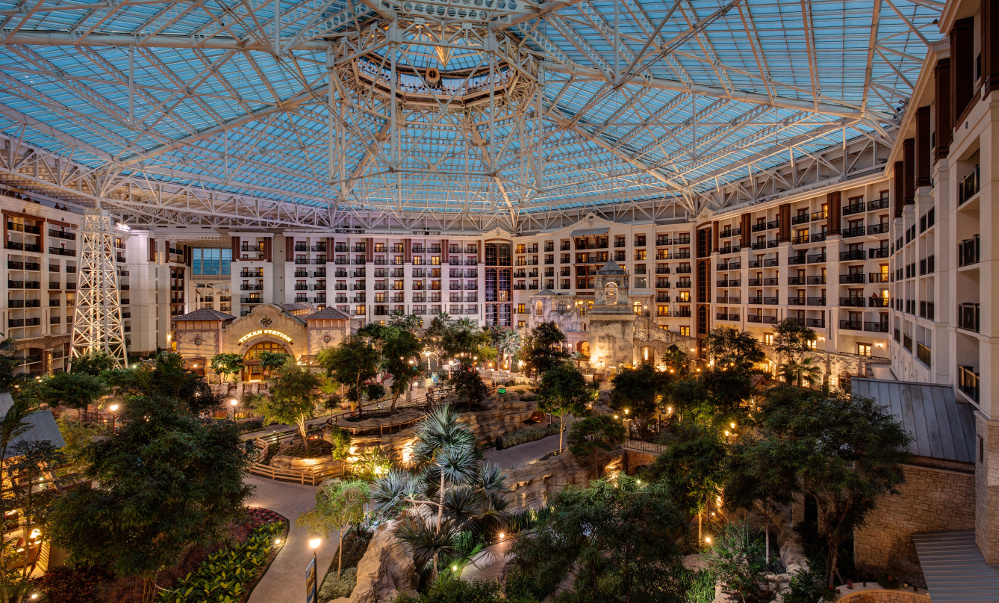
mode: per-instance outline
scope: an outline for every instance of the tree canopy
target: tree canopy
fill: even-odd
[[[70,371],[74,373],[86,373],[92,376],[99,376],[106,371],[117,368],[117,362],[115,358],[106,352],[87,352],[78,357],[71,359],[71,366]]]
[[[528,374],[533,372],[536,378],[541,376],[548,371],[560,365],[571,356],[565,348],[566,337],[555,322],[550,321],[541,323],[534,327],[526,338],[520,352]]]
[[[224,380],[230,376],[234,377],[241,371],[243,364],[243,358],[239,354],[233,353],[220,353],[211,357],[210,362],[210,367],[212,371],[221,376]]]
[[[421,373],[420,354],[424,346],[413,332],[394,325],[385,326],[372,323],[359,330],[358,335],[369,339],[380,354],[379,367],[393,378],[390,387],[392,398],[391,410],[394,410],[399,397],[408,390],[411,384]]]
[[[610,406],[616,410],[622,411],[628,409],[634,417],[643,422],[653,416],[658,408],[657,403],[658,398],[666,389],[671,380],[669,374],[657,371],[650,363],[644,363],[635,368],[624,368],[612,377],[611,382],[613,387],[610,397]]]
[[[595,415],[578,420],[573,425],[568,438],[568,448],[573,455],[593,462],[598,471],[598,475],[603,474],[598,465],[598,458],[601,451],[608,452],[620,445],[625,439],[627,434],[622,422],[607,415]]]
[[[350,480],[330,479],[322,483],[315,497],[315,507],[299,516],[296,521],[297,525],[305,527],[311,534],[327,537],[333,532],[338,532],[339,541],[337,579],[341,577],[342,563],[343,537],[349,527],[359,524],[364,518],[364,506],[370,495],[370,487],[367,481],[359,480]]]
[[[709,354],[716,366],[723,367],[735,368],[741,371],[747,371],[752,368],[752,365],[765,359],[765,354],[758,341],[751,333],[730,327],[716,327],[710,331],[704,342]]]
[[[72,373],[63,372],[44,379],[41,386],[41,397],[53,406],[61,405],[78,410],[85,410],[89,404],[101,397],[106,391],[106,386],[100,377],[94,376],[86,372]]]
[[[304,448],[308,449],[306,421],[313,416],[315,407],[321,396],[320,389],[324,382],[323,377],[307,367],[291,364],[282,367],[269,381],[269,389],[270,397],[259,404],[257,409],[264,418],[264,424],[277,423],[297,426],[303,440]]]
[[[345,339],[337,346],[323,349],[317,357],[317,361],[335,381],[344,385],[347,389],[345,397],[355,405],[359,413],[363,412],[361,405],[367,382],[377,376],[380,359],[380,353],[371,343],[368,338],[354,335]]]
[[[562,448],[565,415],[584,416],[588,411],[588,407],[597,397],[597,390],[573,364],[565,362],[550,369],[543,374],[537,392],[540,398],[538,406],[539,410],[559,417],[560,422],[559,439],[559,452]]]
[[[684,522],[664,484],[646,483],[620,474],[613,480],[596,480],[585,488],[569,487],[552,496],[547,507],[538,512],[539,524],[528,537],[519,537],[514,544],[507,592],[516,596],[529,596],[541,601],[551,595],[571,570],[574,576],[567,599],[581,603],[683,601],[686,587],[681,577],[678,541],[683,532]]]
[[[741,448],[741,456],[756,461],[734,464],[732,468],[746,472],[730,478],[742,498],[752,498],[745,482],[759,478],[760,462],[767,461],[775,492],[801,492],[814,498],[817,503],[820,526],[827,539],[826,574],[827,584],[832,584],[837,570],[839,544],[863,521],[882,495],[896,493],[896,487],[904,481],[902,465],[908,458],[907,447],[911,439],[900,423],[884,408],[868,398],[852,396],[828,396],[816,391],[781,385],[769,390],[759,420],[759,436]]]
[[[243,502],[253,490],[244,481],[250,452],[232,422],[202,422],[186,413],[177,399],[140,396],[130,399],[116,435],[88,445],[84,452],[88,464],[83,473],[88,481],[52,502],[50,530],[54,543],[68,550],[72,561],[86,564],[109,565],[118,575],[142,578],[147,601],[153,600],[155,579],[161,568],[175,565],[190,544],[204,544],[219,539],[228,523],[243,515]]]

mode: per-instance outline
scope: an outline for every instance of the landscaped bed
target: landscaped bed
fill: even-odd
[[[318,601],[323,602],[342,597],[349,597],[356,585],[357,579],[357,567],[367,548],[373,536],[373,532],[369,531],[362,526],[353,528],[343,537],[343,547],[342,566],[339,579],[337,573],[339,555],[335,554],[328,569],[318,594]]]
[[[275,512],[260,508],[248,508],[246,518],[229,526],[225,539],[230,542],[218,542],[209,546],[191,547],[177,566],[161,570],[156,585],[163,590],[156,601],[171,602],[232,601],[241,603],[247,601],[253,588],[266,571],[286,539],[289,527],[288,520]],[[54,568],[36,581],[40,601],[54,603],[92,603],[100,601],[113,601],[117,603],[140,603],[142,599],[141,582],[131,577],[116,578],[106,567],[89,568]],[[206,589],[213,594],[209,599],[204,596]],[[225,599],[227,593],[232,599]]]

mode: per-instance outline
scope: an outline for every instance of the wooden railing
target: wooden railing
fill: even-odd
[[[305,469],[278,469],[264,463],[270,445],[281,443],[299,436],[299,429],[291,428],[254,438],[256,453],[249,470],[251,474],[276,480],[294,482],[304,485],[316,486],[327,479],[341,475],[347,470],[348,462],[339,459],[333,466],[317,467]],[[426,395],[420,400],[398,405],[396,409],[419,408],[425,411],[420,416],[392,426],[381,426],[380,429],[399,429],[416,423],[423,419],[429,410],[444,400],[450,392],[446,390],[440,390]],[[329,425],[333,425],[338,419],[357,414],[352,409],[334,414],[324,422],[309,425],[306,432],[308,436],[320,433]],[[369,408],[384,403],[384,401],[377,401],[364,406]]]

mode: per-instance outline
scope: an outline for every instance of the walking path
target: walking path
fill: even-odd
[[[313,554],[308,542],[310,535],[306,530],[295,526],[296,519],[302,513],[313,508],[317,487],[294,484],[249,476],[246,481],[256,487],[256,491],[246,503],[250,506],[260,506],[276,511],[287,518],[291,525],[287,540],[275,559],[253,591],[248,603],[278,603],[305,599],[305,581],[306,571]],[[336,551],[338,534],[334,533],[329,539],[324,539],[317,552],[317,584],[321,585]]]

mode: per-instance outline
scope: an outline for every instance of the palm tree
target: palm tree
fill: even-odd
[[[522,346],[522,342],[521,335],[513,329],[497,327],[492,327],[490,331],[491,342],[493,346],[501,354],[500,361],[500,366],[508,355],[511,357],[515,356]]]
[[[474,449],[475,445],[475,437],[467,427],[459,421],[459,416],[450,405],[445,404],[434,409],[421,421],[416,431],[416,440],[413,450],[413,463],[417,468],[421,468],[431,461],[436,450],[454,446],[459,446]]]
[[[416,499],[423,492],[423,485],[417,477],[406,471],[396,468],[392,468],[389,473],[376,480],[372,486],[371,493],[372,499],[375,504],[375,510],[386,515],[391,515],[398,511],[404,504]]]
[[[810,357],[806,357],[800,362],[790,359],[780,367],[779,372],[782,379],[788,383],[793,383],[800,387],[805,383],[810,387],[820,380],[820,367],[814,363],[814,358]]]

